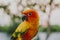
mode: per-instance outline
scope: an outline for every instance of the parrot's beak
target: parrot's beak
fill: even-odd
[[[27,16],[24,15],[22,18],[22,21],[26,20],[27,21],[28,20]]]

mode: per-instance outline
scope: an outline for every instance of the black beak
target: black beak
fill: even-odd
[[[23,22],[24,20],[28,20],[27,16],[23,16],[22,18]]]

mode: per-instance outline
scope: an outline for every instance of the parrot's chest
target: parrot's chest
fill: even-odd
[[[25,33],[24,33],[23,37],[22,35],[23,40],[31,40],[36,34],[38,30],[31,28]]]

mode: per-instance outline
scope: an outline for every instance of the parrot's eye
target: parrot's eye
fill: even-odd
[[[29,14],[28,12],[28,16],[31,16],[32,15],[31,11]]]

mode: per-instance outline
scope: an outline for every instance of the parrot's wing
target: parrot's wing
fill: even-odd
[[[16,38],[16,37],[20,36],[19,37],[25,33],[29,28],[30,25],[31,27],[31,24],[25,21],[23,22],[19,25],[15,31],[12,36]]]

